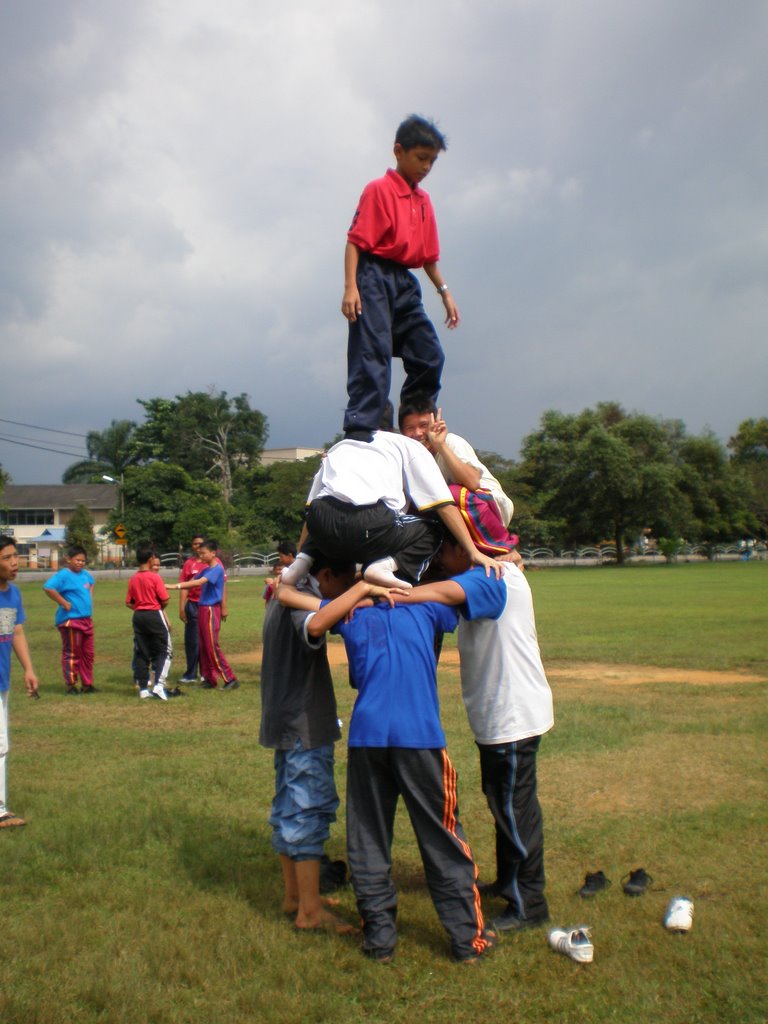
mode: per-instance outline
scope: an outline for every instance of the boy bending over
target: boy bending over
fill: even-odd
[[[455,610],[439,604],[390,607],[387,603],[359,609],[346,621],[361,600],[385,593],[363,580],[320,609],[307,623],[307,634],[320,638],[327,629],[344,637],[352,685],[359,690],[350,722],[347,785],[347,849],[352,882],[364,928],[363,953],[380,962],[392,961],[396,943],[397,894],[391,878],[391,849],[397,801],[402,796],[416,835],[430,894],[441,922],[450,936],[453,957],[460,962],[471,962],[486,954],[495,942],[495,935],[484,928],[473,858],[457,815],[456,774],[445,749],[445,736],[440,722],[433,640],[436,631],[454,631],[457,621]],[[296,603],[297,593],[282,585],[277,592],[281,603]],[[306,599],[298,594],[298,605],[306,608]]]
[[[498,579],[472,568],[462,549],[447,537],[439,555],[444,571],[454,578],[418,587],[408,593],[393,595],[398,602],[437,602],[459,609],[461,616],[458,634],[463,699],[480,754],[482,787],[495,822],[497,878],[483,890],[507,900],[507,909],[490,924],[497,931],[521,930],[545,924],[549,917],[545,893],[543,820],[537,795],[536,758],[541,738],[554,724],[552,697],[539,652],[531,591],[523,572],[514,564],[503,562],[503,575]]]
[[[325,635],[312,636],[307,632],[319,597],[334,598],[348,589],[354,579],[355,565],[348,562],[333,563],[318,557],[304,592],[310,600],[310,610],[291,609],[274,600],[268,603],[264,619],[261,688],[262,713],[259,743],[274,750],[275,790],[270,819],[273,846],[280,859],[284,885],[283,910],[296,916],[297,930],[329,928],[340,934],[357,931],[324,908],[320,895],[320,872],[323,849],[339,803],[334,777],[334,744],[340,737],[334,689],[326,652]]]

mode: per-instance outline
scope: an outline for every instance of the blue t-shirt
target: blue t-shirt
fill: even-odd
[[[343,636],[348,656],[351,682],[359,691],[350,722],[349,747],[402,747],[416,749],[440,749],[445,747],[445,736],[440,722],[434,642],[435,632],[453,632],[459,622],[455,608],[434,603],[398,605],[394,608],[381,604],[357,610],[351,621],[338,623],[331,631]]]
[[[0,693],[8,690],[10,686],[10,678],[11,656],[14,630],[16,626],[24,623],[25,619],[20,590],[10,582],[5,590],[0,590]]]
[[[503,613],[507,600],[507,587],[503,578],[497,579],[494,574],[487,576],[483,567],[474,567],[452,579],[462,587],[467,601],[459,607],[460,615],[469,620],[481,618],[498,619]]]
[[[55,614],[55,625],[60,625],[71,619],[92,618],[92,595],[91,588],[94,583],[94,577],[85,569],[75,573],[66,566],[60,570],[44,584],[44,589],[56,591],[72,605],[71,610],[67,611],[59,605]]]
[[[203,606],[212,606],[221,603],[223,599],[224,587],[226,578],[224,570],[218,562],[204,568],[195,578],[205,577],[207,582],[202,585],[199,604]]]

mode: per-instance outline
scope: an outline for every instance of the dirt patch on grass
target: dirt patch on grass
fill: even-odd
[[[552,680],[566,680],[574,682],[604,683],[609,685],[622,686],[656,683],[684,683],[697,686],[728,685],[765,682],[767,676],[735,671],[706,670],[671,668],[630,664],[611,664],[595,662],[547,666],[547,675]],[[330,666],[337,667],[348,664],[343,643],[331,642],[327,647]],[[459,668],[459,658],[457,648],[448,648],[441,653],[440,662],[442,668]],[[237,655],[236,661],[247,664],[259,664],[261,660],[261,649]]]
[[[646,683],[681,683],[702,686],[765,682],[767,677],[743,672],[670,668],[627,664],[605,664],[596,662],[550,667],[546,668],[548,676],[553,679],[567,679],[573,681],[598,682],[613,685],[636,685]]]

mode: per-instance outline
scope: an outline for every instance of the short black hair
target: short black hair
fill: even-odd
[[[350,572],[354,573],[356,569],[356,563],[352,560],[345,558],[333,558],[318,550],[314,555],[312,567],[310,571],[312,575],[326,568],[330,569],[334,576],[339,576]]]
[[[285,555],[290,555],[296,558],[297,552],[297,546],[293,541],[287,540],[281,540],[277,545],[277,553]]]
[[[82,555],[87,557],[87,553],[84,547],[80,545],[72,545],[68,548],[67,555],[70,560],[78,555]]]
[[[443,134],[432,121],[420,115],[412,114],[403,121],[398,127],[395,138],[395,143],[401,145],[405,151],[421,146],[439,151],[447,150],[447,141]]]
[[[17,547],[16,540],[12,537],[8,535],[0,535],[0,550],[2,550],[9,546]]]
[[[398,411],[398,424],[401,429],[403,422],[407,416],[418,414],[416,415],[431,414],[436,415],[437,411],[436,403],[430,394],[426,393],[415,393],[400,404]]]
[[[205,538],[202,542],[200,546],[207,550],[217,552],[219,546],[217,541],[213,539],[209,538]]]
[[[142,542],[137,545],[136,551],[137,563],[141,565],[147,564],[152,557],[156,552],[154,544],[150,542]]]

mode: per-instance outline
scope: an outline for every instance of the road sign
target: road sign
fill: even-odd
[[[125,541],[127,531],[121,522],[114,527],[113,532],[115,537],[120,541],[124,543]]]

